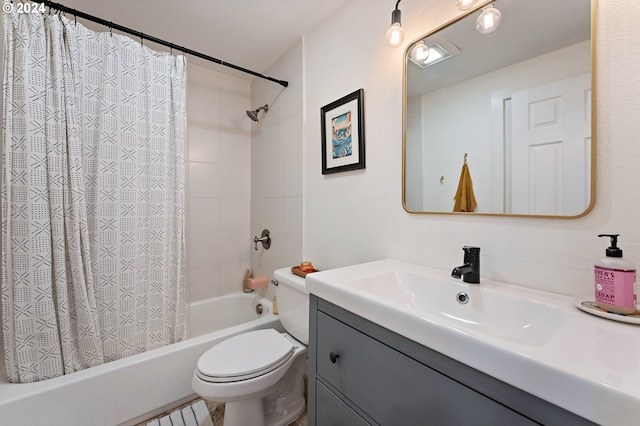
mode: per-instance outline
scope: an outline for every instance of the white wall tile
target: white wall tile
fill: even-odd
[[[189,203],[189,209],[188,213],[189,219],[189,232],[196,233],[213,232],[221,229],[222,219],[221,200],[216,198],[190,198]]]
[[[220,200],[220,230],[235,231],[243,231],[248,232],[248,224],[250,223],[251,205],[249,197],[245,198],[229,198]]]
[[[220,119],[221,128],[225,133],[244,132],[250,132],[252,122],[245,112],[251,107],[247,108],[249,97],[244,98],[239,96],[238,92],[226,88],[222,90],[221,96]]]
[[[213,91],[195,87],[187,90],[187,117],[189,124],[219,128],[220,126],[220,106],[219,91]]]
[[[189,160],[188,167],[188,221],[187,242],[188,292],[190,302],[228,293],[233,288],[237,291],[242,291],[230,283],[239,282],[241,287],[244,270],[250,266],[250,212],[251,180],[250,176],[251,154],[251,140],[249,120],[245,113],[250,107],[250,83],[195,65],[188,67],[187,107]]]
[[[218,197],[220,193],[220,174],[219,170],[220,166],[215,164],[205,163],[189,162],[189,197]]]
[[[283,156],[302,155],[302,143],[301,139],[303,124],[303,118],[301,110],[298,112],[288,116],[283,121],[283,127],[282,136],[280,139],[280,149]]]
[[[252,103],[255,107],[260,104],[269,103],[269,111],[260,122],[252,125],[252,153],[251,224],[252,236],[260,234],[263,228],[267,228],[271,231],[272,245],[269,250],[264,250],[259,244],[259,251],[250,250],[252,270],[271,275],[275,269],[299,263],[302,251],[302,145],[303,118],[302,109],[302,42],[298,42],[266,71],[272,76],[285,75],[290,85],[284,90],[275,83],[256,80],[251,85]]]
[[[218,296],[221,294],[220,288],[221,286],[221,268],[214,266],[211,267],[192,269],[190,271],[189,301],[192,302]]]
[[[261,176],[263,180],[262,184],[264,192],[263,191],[263,196],[269,198],[280,197],[282,196],[281,181],[281,169],[280,160],[278,159],[263,164],[261,172]]]
[[[245,271],[251,267],[248,259],[246,261],[222,265],[220,268],[221,273],[220,284],[220,294],[222,295],[241,292],[243,291],[243,282]]]
[[[218,232],[204,232],[200,233],[189,233],[188,237],[189,241],[189,259],[188,263],[190,270],[211,267],[215,266],[219,263],[217,257],[217,251],[216,246],[219,242],[216,238]]]
[[[268,228],[272,234],[277,235],[282,235],[282,230],[280,224],[282,215],[281,204],[281,198],[278,197],[274,198],[264,198],[264,209],[263,213],[260,227],[264,228]],[[261,230],[256,229],[256,232],[261,231]]]
[[[256,153],[256,160],[261,163],[274,161],[283,157],[283,153],[280,148],[281,147],[282,131],[280,123],[270,125],[266,123],[258,123],[258,126],[261,126],[261,132],[260,136],[255,143],[252,143],[252,148]]]
[[[288,197],[282,198],[281,205],[281,233],[284,237],[302,239],[302,227],[303,203],[301,195],[300,197]]]
[[[215,237],[215,244],[212,244],[212,256],[216,265],[231,264],[237,264],[249,260],[249,249],[252,243],[249,239],[247,233],[242,231],[224,231],[216,233]]]
[[[251,136],[247,133],[228,133],[221,139],[220,148],[220,163],[229,165],[250,166],[251,164]]]
[[[221,179],[220,185],[219,196],[226,198],[249,198],[251,191],[251,168],[244,166],[238,166],[220,165],[220,175],[225,177]]]
[[[281,161],[281,194],[283,197],[302,196],[302,155],[300,154],[291,157],[283,158]]]
[[[282,92],[280,105],[282,105],[281,112],[282,119],[286,119],[292,115],[300,113],[303,109],[303,86],[302,81],[303,71],[302,40],[299,41],[281,57],[281,73],[279,78],[287,80],[289,84],[286,90]]]
[[[188,155],[189,161],[208,163],[218,163],[220,160],[220,133],[216,130],[202,127],[190,126],[188,128]]]
[[[302,258],[302,238],[291,238],[283,237],[281,242],[282,248],[279,259],[278,263],[278,267],[299,265],[301,261],[308,260]]]

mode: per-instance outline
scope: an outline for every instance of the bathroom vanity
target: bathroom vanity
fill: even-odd
[[[464,284],[447,276],[445,272],[389,260],[385,260],[308,275],[305,283],[310,293],[310,322],[308,419],[309,425],[537,425],[636,425],[640,416],[640,393],[635,385],[639,372],[640,341],[635,325],[615,323],[585,314],[572,306],[570,298],[485,280],[478,284]],[[608,333],[615,339],[634,338],[625,354],[611,355]],[[458,294],[466,293],[468,303],[459,303]],[[592,351],[599,344],[604,345],[601,351]]]
[[[442,426],[449,425],[593,425],[593,423],[414,342],[312,295],[310,309],[309,395],[308,418],[309,425],[419,425],[430,424]]]

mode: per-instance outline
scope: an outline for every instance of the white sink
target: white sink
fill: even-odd
[[[511,292],[499,291],[495,285],[486,285],[468,284],[453,278],[443,279],[432,274],[409,272],[402,270],[396,270],[345,281],[343,285],[350,288],[366,297],[406,310],[416,315],[465,329],[497,336],[524,344],[540,344],[553,335],[565,318],[565,314],[554,305]]]
[[[450,270],[438,270],[388,259],[310,274],[306,278],[306,286],[309,292],[388,329],[599,424],[608,425],[638,424],[640,411],[640,326],[612,321],[587,314],[574,307],[570,297],[482,279],[480,284],[467,284],[450,276]],[[459,303],[460,293],[467,295],[468,304]]]

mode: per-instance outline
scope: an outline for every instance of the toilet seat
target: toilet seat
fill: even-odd
[[[198,361],[197,365],[196,374],[203,381],[216,383],[235,382],[250,379],[273,371],[288,361],[293,355],[295,348],[292,342],[273,329],[264,329],[249,332],[234,336],[216,345],[203,354]]]

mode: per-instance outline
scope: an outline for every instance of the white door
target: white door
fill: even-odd
[[[511,151],[512,197],[511,201],[512,213],[521,214],[552,215],[578,215],[588,208],[590,189],[591,137],[591,74],[582,74],[577,76],[514,93],[511,97]]]

